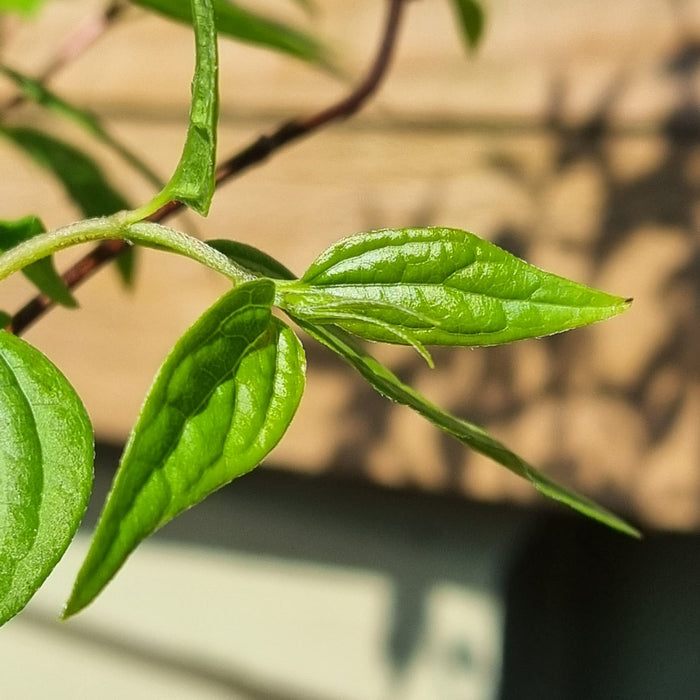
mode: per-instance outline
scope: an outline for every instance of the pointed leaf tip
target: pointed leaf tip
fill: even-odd
[[[343,307],[354,309],[355,318],[338,319],[335,324],[360,337],[380,342],[405,343],[407,338],[424,345],[492,345],[557,333],[603,320],[620,313],[629,306],[625,300],[541,270],[468,232],[445,228],[426,228],[373,231],[341,240],[326,251],[313,263],[302,278],[283,287],[283,307],[303,319],[308,309]]]
[[[86,558],[79,573],[64,615],[71,616],[90,603],[111,579],[137,545],[152,532],[217,489],[257,466],[283,436],[298,406],[304,387],[305,362],[302,347],[291,329],[270,313],[275,291],[271,280],[259,280],[237,287],[214,304],[179,340],[156,376],[131,435]]]

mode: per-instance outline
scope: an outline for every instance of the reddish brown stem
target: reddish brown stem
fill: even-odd
[[[217,187],[253,166],[262,162],[285,145],[311,134],[331,122],[345,119],[358,111],[376,91],[387,72],[396,43],[402,12],[407,0],[388,0],[388,12],[378,52],[365,78],[342,100],[307,117],[293,120],[283,124],[271,134],[261,136],[246,148],[221,163],[216,170],[216,181]],[[76,287],[87,279],[106,263],[112,260],[128,248],[128,244],[120,240],[102,242],[64,273],[63,280],[69,288]],[[54,303],[44,295],[38,295],[14,315],[7,329],[19,335],[42,316]],[[151,221],[160,222],[184,208],[180,202],[171,201],[147,218]]]

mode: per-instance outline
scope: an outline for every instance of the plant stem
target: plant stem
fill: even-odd
[[[228,257],[196,238],[153,222],[143,222],[125,225],[124,211],[113,216],[83,220],[35,237],[13,248],[0,258],[0,280],[36,261],[73,245],[107,239],[121,239],[126,246],[136,243],[177,253],[193,259],[226,276],[236,284],[257,279],[254,275],[232,261]]]
[[[388,10],[378,51],[364,79],[343,99],[307,117],[285,122],[272,133],[258,138],[250,145],[221,163],[216,170],[216,188],[253,166],[261,163],[285,145],[316,132],[320,128],[334,121],[345,119],[360,110],[377,90],[388,70],[395,49],[401,19],[408,0],[388,0]],[[129,244],[122,240],[106,240],[66,271],[62,277],[67,287],[72,288],[81,284],[105,264],[125,251]],[[35,297],[15,314],[7,329],[19,335],[53,306],[52,299],[40,294]],[[183,209],[184,205],[176,201],[169,201],[147,218],[151,222],[160,222]]]

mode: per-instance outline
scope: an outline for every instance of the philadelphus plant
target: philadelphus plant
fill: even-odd
[[[0,224],[0,279],[20,270],[46,295],[67,306],[76,304],[52,266],[52,253],[85,242],[114,239],[188,256],[229,278],[234,287],[209,308],[177,342],[157,374],[127,444],[87,554],[66,607],[65,617],[77,613],[97,596],[143,539],[215,490],[256,467],[284,435],[298,407],[305,385],[305,354],[296,333],[272,311],[277,307],[311,336],[347,361],[381,394],[412,409],[461,442],[528,480],[539,492],[626,534],[637,535],[631,526],[585,498],[556,484],[482,430],[434,405],[366,352],[357,339],[412,346],[432,366],[429,345],[466,346],[498,344],[561,332],[606,319],[627,309],[629,301],[542,271],[468,232],[447,228],[381,230],[348,237],[326,250],[299,279],[272,257],[252,247],[227,240],[205,242],[148,220],[158,208],[175,199],[206,216],[214,190],[217,111],[217,41],[212,0],[194,0],[189,18],[196,33],[196,63],[189,128],[182,157],[172,178],[149,203],[132,210],[112,198],[113,214],[88,218],[48,232],[35,215]],[[35,348],[6,330],[0,333],[0,623],[8,620],[24,607],[62,556],[82,519],[91,489],[93,466],[93,431],[79,397],[59,370]],[[28,150],[42,148],[35,133],[0,126],[1,133]],[[38,96],[56,106],[56,98],[40,91]],[[86,211],[93,200],[81,189]],[[38,85],[24,81],[36,93]]]

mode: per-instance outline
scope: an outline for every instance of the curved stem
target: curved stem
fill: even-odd
[[[163,248],[190,258],[197,261],[229,278],[235,284],[240,284],[257,279],[257,276],[231,260],[227,256],[196,238],[185,233],[166,227],[154,222],[140,222],[127,227],[124,238],[129,242],[142,244],[150,247]]]
[[[123,212],[114,216],[80,221],[35,237],[11,249],[0,258],[0,280],[36,261],[61,250],[78,244],[108,239],[120,239],[127,245],[134,243],[166,250],[189,257],[226,276],[235,283],[241,283],[253,280],[257,277],[232,261],[228,257],[196,238],[153,222],[144,222],[124,225]]]

